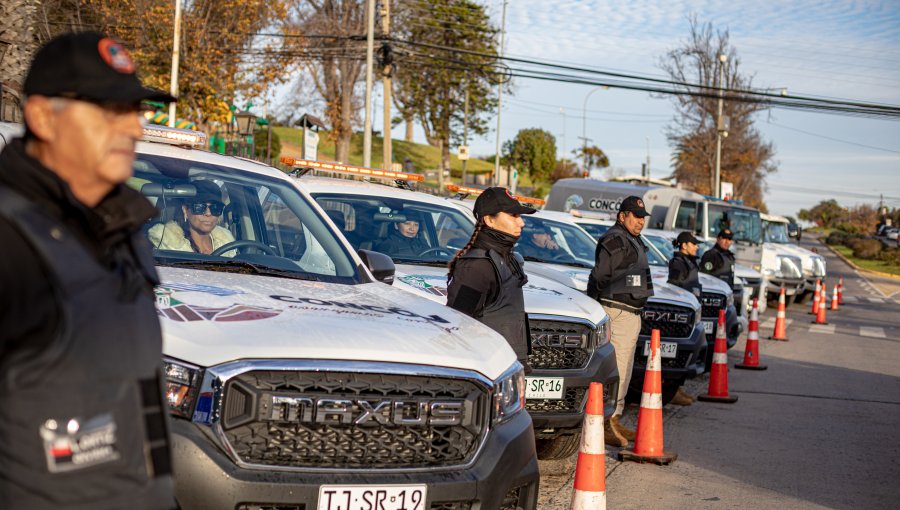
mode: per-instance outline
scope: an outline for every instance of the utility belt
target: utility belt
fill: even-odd
[[[606,299],[601,299],[600,302],[602,306],[637,314],[641,314],[642,308],[631,306],[624,303],[614,301]]]

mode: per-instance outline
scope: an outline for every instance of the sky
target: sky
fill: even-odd
[[[690,15],[721,30],[728,30],[745,74],[752,75],[755,88],[787,88],[791,95],[812,95],[900,105],[900,1],[771,0],[766,2],[735,0],[682,1],[564,0],[508,0],[506,23],[506,55],[667,78],[658,67],[661,57],[688,39]],[[877,202],[882,193],[888,206],[900,207],[900,121],[775,109],[756,116],[756,126],[775,147],[778,172],[769,177],[766,203],[773,214],[792,215],[825,199],[834,198],[843,206]],[[516,78],[513,95],[503,95],[500,141],[511,140],[520,129],[539,127],[556,135],[560,158],[581,144],[582,129],[609,156],[611,165],[629,174],[638,174],[649,152],[652,177],[670,176],[672,151],[663,132],[674,116],[672,101],[642,92],[601,88],[591,94],[592,87]],[[480,156],[495,153],[495,131],[470,142],[471,153]],[[496,26],[500,25],[503,0],[483,0]],[[402,125],[393,130],[394,138],[403,138]],[[587,111],[583,115],[583,105],[589,92]]]

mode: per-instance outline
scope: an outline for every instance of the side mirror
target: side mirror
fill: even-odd
[[[361,249],[357,252],[365,265],[377,280],[392,286],[396,269],[393,260],[389,256],[379,252]]]

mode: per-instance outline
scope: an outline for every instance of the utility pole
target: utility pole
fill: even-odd
[[[468,123],[469,101],[469,94],[468,83],[465,90],[464,109],[464,141],[463,145],[468,147]],[[467,162],[468,158],[461,160],[462,172],[462,183],[465,187],[466,184],[467,170]]]
[[[583,122],[581,139],[583,142],[583,164],[585,173],[589,172],[587,165],[587,156],[586,152],[587,144],[590,139],[586,135],[586,109],[589,97],[596,91],[602,88],[604,89],[609,88],[606,86],[599,86],[590,90],[586,95],[583,104],[583,111],[582,118]]]
[[[499,182],[500,154],[501,120],[503,88],[503,79],[498,79],[498,103],[497,118],[496,141],[496,147],[494,175],[492,180],[495,187]],[[500,58],[501,62],[504,55],[505,33],[505,21],[507,5],[507,0],[504,0],[503,3],[501,29],[500,52]]]
[[[383,67],[382,72],[384,104],[383,107],[383,161],[382,168],[385,170],[392,170],[391,106],[392,82],[392,59],[391,48],[387,42],[384,42],[382,46]],[[390,6],[391,0],[382,0],[382,33],[385,39],[389,38],[390,30]]]
[[[719,91],[717,122],[716,153],[715,166],[712,194],[717,198],[721,198],[720,172],[721,170],[721,148],[723,135],[726,133],[725,129],[725,125],[723,117],[723,88],[725,65],[727,61],[727,55],[721,54],[719,57],[720,64],[718,85]]]
[[[649,137],[645,137],[647,147],[646,162],[646,180],[649,184],[650,176],[650,160],[649,141]]]
[[[178,73],[180,54],[181,9],[181,0],[175,0],[175,10],[174,27],[173,44],[172,59],[170,79],[170,93],[173,97],[177,97],[178,93]],[[175,127],[176,117],[176,110],[177,102],[173,102],[169,104],[168,123],[168,127]]]
[[[363,167],[371,167],[372,123],[372,96],[373,74],[374,46],[374,32],[375,0],[367,0],[367,38],[366,61],[365,108],[363,153]]]
[[[562,142],[562,158],[565,159],[567,153],[566,140],[566,114],[564,108],[561,107],[560,110],[563,119]]]

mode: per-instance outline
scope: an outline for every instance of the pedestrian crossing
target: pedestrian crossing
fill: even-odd
[[[883,327],[865,326],[842,326],[838,329],[838,324],[833,323],[829,324],[813,324],[811,318],[809,323],[802,321],[796,324],[796,328],[791,328],[795,323],[794,319],[786,319],[786,325],[789,335],[792,331],[803,330],[811,334],[818,335],[832,335],[838,333],[846,335],[880,339],[889,339],[888,332]],[[774,331],[775,323],[775,318],[768,318],[760,321],[761,338],[765,337],[761,332]]]
[[[843,304],[883,304],[887,303],[900,304],[900,298],[886,298],[862,296],[845,296],[843,298]]]

